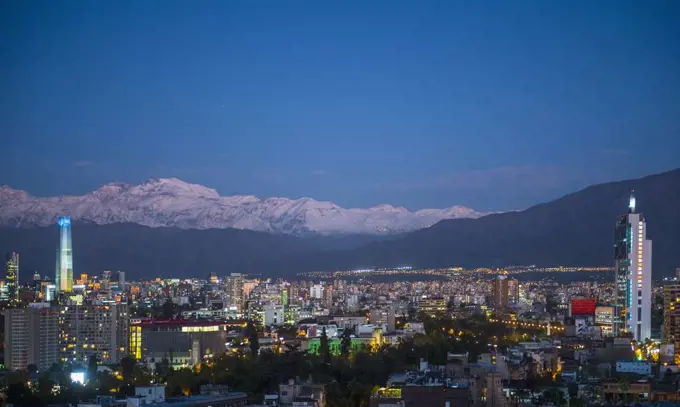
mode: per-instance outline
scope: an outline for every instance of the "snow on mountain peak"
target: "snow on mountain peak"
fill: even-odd
[[[176,178],[152,178],[138,185],[119,183],[107,184],[86,195],[45,198],[33,197],[26,192],[0,185],[0,225],[29,226],[52,224],[57,216],[70,215],[73,219],[102,224],[130,222],[153,227],[175,227],[191,229],[232,228],[291,234],[308,233],[337,234],[405,232],[429,226],[443,219],[462,218],[476,218],[486,215],[461,205],[443,209],[425,209],[413,212],[401,207],[383,204],[364,209],[360,208],[345,209],[332,202],[315,200],[311,198],[292,199],[283,197],[274,197],[263,199],[250,195],[220,196],[216,190],[202,185],[188,183]]]
[[[139,193],[148,193],[152,194],[156,193],[172,195],[191,196],[208,198],[212,198],[216,199],[221,197],[216,190],[197,184],[191,184],[176,178],[151,178],[140,185],[136,187]]]

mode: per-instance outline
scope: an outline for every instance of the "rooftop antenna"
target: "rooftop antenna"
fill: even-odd
[[[629,201],[629,207],[630,213],[635,213],[636,199],[634,194],[634,190],[635,189],[631,190]]]

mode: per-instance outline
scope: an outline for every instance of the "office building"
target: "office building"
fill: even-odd
[[[57,292],[71,292],[73,284],[73,259],[71,235],[71,219],[67,217],[61,217],[58,219],[59,233],[60,231],[59,248],[57,251],[57,257],[55,279],[55,283]]]
[[[130,321],[129,347],[131,356],[149,364],[159,362],[166,358],[174,368],[193,366],[208,355],[217,355],[226,351],[227,332],[237,326],[241,327],[245,326],[245,321],[234,321],[226,322],[179,319],[137,318]]]
[[[9,296],[7,290],[7,285],[5,280],[0,280],[0,301],[7,301],[9,300]]]
[[[19,301],[19,254],[15,252],[11,252],[6,255],[5,271],[6,275],[6,285],[7,299],[10,301]]]
[[[5,323],[5,365],[10,370],[25,370],[27,366],[33,364],[37,366],[39,370],[45,370],[58,361],[58,331],[59,309],[46,303],[35,303],[26,308],[20,308],[8,309],[4,311]]]
[[[442,314],[446,313],[447,309],[447,302],[444,298],[438,297],[432,297],[428,298],[424,298],[420,299],[419,304],[419,311],[431,316],[435,316],[438,314]]]
[[[629,213],[620,216],[616,224],[614,257],[615,267],[615,303],[616,313],[614,321],[614,335],[620,335],[630,333],[637,342],[651,337],[651,303],[652,241],[646,238],[646,221],[642,214],[636,212],[636,199],[632,192],[629,201]]]
[[[127,304],[87,304],[79,305],[70,303],[60,307],[60,358],[62,362],[74,362],[87,363],[91,355],[96,355],[97,359],[106,364],[111,363],[118,363],[127,354],[129,313]]]
[[[125,286],[126,282],[125,273],[124,271],[118,271],[118,289],[122,291],[125,291]]]
[[[105,290],[106,290],[110,289],[111,277],[111,271],[107,270],[102,272],[101,281],[101,288]]]
[[[595,324],[601,328],[602,334],[604,336],[609,336],[613,335],[613,325],[615,310],[614,312],[614,307],[608,306],[597,306],[595,309]]]

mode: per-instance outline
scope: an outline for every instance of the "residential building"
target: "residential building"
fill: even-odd
[[[103,363],[117,363],[127,354],[128,346],[128,334],[129,310],[126,304],[105,303],[95,304],[81,304],[70,303],[61,306],[60,315],[60,358],[63,363],[69,361],[87,363],[91,355],[96,355],[97,359]]]
[[[10,370],[24,370],[29,365],[35,364],[40,370],[46,370],[54,363],[58,361],[58,333],[59,309],[46,303],[30,304],[28,308],[12,308],[4,311],[5,323],[5,365]]]
[[[244,279],[242,274],[238,273],[231,273],[226,279],[226,290],[229,300],[228,305],[235,307],[239,311],[243,311],[245,303],[244,288]]]
[[[675,349],[680,350],[680,280],[664,286],[664,327],[663,331],[664,335],[664,343],[669,344],[673,344]],[[680,270],[676,270],[677,277],[680,277]]]
[[[508,306],[509,300],[509,279],[505,276],[501,275],[494,279],[493,288],[493,295],[491,303],[495,310],[500,311],[506,310]]]

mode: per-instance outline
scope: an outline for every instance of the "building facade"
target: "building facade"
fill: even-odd
[[[129,347],[131,356],[148,364],[159,362],[165,359],[175,368],[192,366],[202,361],[205,356],[221,354],[226,351],[227,332],[237,326],[241,327],[245,326],[245,321],[236,321],[224,322],[181,319],[137,318],[130,321]]]
[[[23,370],[33,364],[37,366],[39,370],[45,370],[58,361],[58,335],[59,309],[46,303],[31,304],[28,308],[16,308],[4,310],[5,322],[5,365],[10,370]]]
[[[71,219],[67,217],[61,217],[58,219],[59,233],[60,231],[59,248],[57,251],[57,256],[55,278],[56,292],[71,292],[73,284],[73,259],[71,233]]]
[[[118,363],[127,354],[128,342],[129,311],[127,304],[94,304],[80,305],[69,304],[61,306],[59,318],[60,325],[59,340],[60,361],[65,362],[78,362],[87,364],[91,355],[96,355],[97,359],[103,363]]]
[[[235,307],[239,311],[243,311],[245,303],[244,286],[244,278],[242,274],[238,273],[230,273],[232,274],[225,279],[226,285],[226,291],[228,295],[228,305]]]
[[[664,286],[664,327],[663,331],[664,335],[664,343],[669,344],[673,344],[675,349],[680,350],[680,279],[677,282]],[[680,277],[680,270],[676,270],[677,277]]]
[[[636,201],[634,196],[631,192],[629,204],[629,213],[620,216],[616,224],[614,260],[615,264],[615,303],[616,313],[614,323],[614,335],[631,334],[634,340],[641,341],[651,336],[651,288],[652,242],[646,236],[646,221],[642,214],[636,212]]]
[[[493,282],[493,296],[491,300],[491,304],[495,310],[500,311],[507,309],[509,302],[509,295],[510,291],[509,282],[510,280],[505,276],[498,276]]]
[[[6,294],[7,300],[12,301],[19,301],[19,254],[15,252],[9,252],[6,257],[5,271],[6,279]]]

